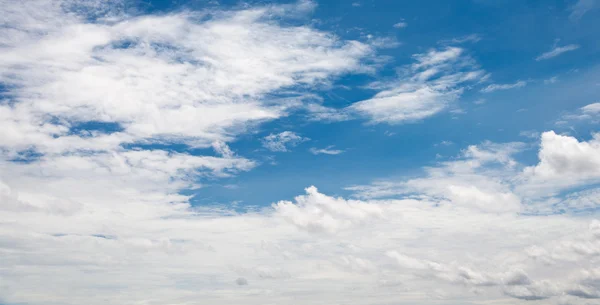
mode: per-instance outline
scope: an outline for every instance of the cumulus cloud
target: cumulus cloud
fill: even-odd
[[[413,197],[442,199],[439,204],[450,204],[459,207],[491,212],[546,213],[583,211],[597,208],[598,204],[594,197],[597,191],[594,187],[600,180],[600,153],[597,133],[589,141],[581,141],[571,136],[559,135],[551,130],[538,135],[540,142],[537,164],[527,166],[514,160],[513,155],[528,148],[524,143],[508,143],[500,144],[488,142],[471,146],[464,150],[457,159],[440,163],[436,166],[425,168],[426,175],[422,177],[402,180],[385,179],[366,185],[351,186],[346,189],[354,192],[354,196],[361,198],[408,198]],[[574,188],[584,188],[580,191],[570,192]]]
[[[293,132],[289,131],[285,131],[278,134],[270,134],[262,139],[263,148],[264,147],[271,151],[278,152],[288,152],[290,148],[294,147],[301,143],[310,140],[307,138],[303,137]]]
[[[273,206],[278,214],[299,228],[312,232],[320,232],[333,233],[356,225],[373,218],[379,218],[383,216],[381,209],[375,205],[371,205],[365,202],[355,201],[347,201],[341,198],[334,198],[319,193],[316,187],[312,186],[306,189],[306,195],[295,197],[296,204],[289,201],[281,201]]]
[[[538,165],[526,167],[522,174],[521,179],[528,183],[519,186],[520,189],[531,191],[546,191],[557,192],[562,189],[582,184],[593,183],[599,181],[600,177],[600,139],[597,133],[590,141],[580,141],[573,137],[569,136],[559,135],[552,131],[542,133],[539,154],[538,152],[539,161]]]
[[[431,50],[427,53],[413,55],[415,63],[407,67],[407,75],[389,83],[377,84],[382,90],[370,99],[357,102],[350,106],[350,110],[368,118],[373,123],[384,123],[395,124],[416,121],[429,117],[444,110],[454,101],[460,97],[464,90],[463,84],[479,81],[485,72],[466,54],[464,49],[452,47],[439,50]]]

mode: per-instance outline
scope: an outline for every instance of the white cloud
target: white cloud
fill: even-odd
[[[583,17],[587,12],[599,7],[598,2],[597,0],[578,0],[575,4],[570,7],[571,14],[570,15],[570,19],[576,21]]]
[[[408,67],[408,76],[400,78],[392,82],[377,85],[384,89],[368,100],[359,101],[348,107],[348,109],[360,115],[368,117],[372,123],[384,123],[395,124],[416,121],[429,117],[446,109],[448,105],[460,97],[464,89],[461,85],[478,80],[484,75],[484,71],[479,69],[470,57],[464,54],[463,48],[450,47],[443,50],[432,50],[426,53],[414,55],[416,62]]]
[[[368,185],[361,185],[348,187],[358,198],[410,198],[418,195],[418,198],[434,198],[452,206],[496,213],[549,213],[569,211],[582,211],[586,209],[594,209],[599,205],[593,198],[596,189],[588,189],[600,181],[600,142],[597,134],[587,141],[580,141],[573,137],[561,135],[548,131],[538,136],[541,140],[537,164],[528,166],[519,163],[512,158],[514,154],[527,148],[524,143],[513,143],[497,144],[486,142],[476,146],[469,146],[458,159],[441,163],[436,166],[427,168],[425,177],[400,180],[381,180]],[[583,190],[564,196],[557,195],[567,192],[573,188],[583,188]],[[531,138],[530,132],[524,135]]]
[[[271,151],[278,152],[288,152],[291,147],[295,147],[301,143],[310,140],[307,138],[303,137],[293,132],[289,131],[285,131],[278,134],[270,134],[262,139],[263,148],[264,147]]]
[[[393,25],[393,27],[399,29],[405,28],[409,25],[406,22],[402,21],[400,22],[399,22]]]
[[[470,42],[474,43],[478,42],[482,39],[480,35],[476,34],[472,34],[464,36],[463,36],[447,40],[443,40],[439,42],[442,44],[447,44],[445,45],[451,44],[455,44],[453,45],[460,44]]]
[[[40,170],[34,163],[26,174],[2,169],[18,177],[0,187],[1,212],[0,233],[5,251],[0,266],[3,271],[0,286],[4,302],[80,304],[132,303],[141,300],[158,303],[196,302],[262,304],[275,301],[280,304],[296,304],[298,289],[309,292],[301,296],[305,301],[343,302],[347,304],[387,304],[400,301],[427,304],[433,294],[445,300],[498,301],[518,304],[519,299],[543,298],[553,302],[565,294],[578,301],[594,292],[592,267],[598,263],[600,228],[597,221],[560,215],[541,217],[499,212],[479,208],[476,202],[481,195],[446,199],[426,190],[444,186],[444,173],[451,171],[465,182],[463,187],[475,187],[494,197],[499,205],[509,204],[492,172],[494,164],[507,168],[515,167],[510,156],[519,146],[488,144],[484,147],[471,147],[464,152],[464,159],[445,164],[444,169],[429,169],[429,176],[411,183],[414,196],[400,200],[350,200],[328,196],[311,187],[293,201],[281,201],[269,209],[243,214],[199,207],[190,209],[185,196],[158,192],[185,163],[184,158],[174,165],[162,156],[129,156],[126,162],[98,166],[94,177],[88,177],[85,163],[77,164],[77,175],[56,180],[62,166],[50,164],[41,169],[44,175],[34,176]],[[6,209],[6,198],[24,203],[38,208]],[[67,204],[50,200],[50,196],[74,200],[74,208],[66,211]],[[174,175],[185,180],[186,172]],[[111,172],[120,172],[117,180]]]
[[[202,18],[202,13],[187,12],[174,14],[131,17],[117,14],[109,20],[99,19],[91,24],[75,12],[62,11],[69,5],[55,5],[50,1],[40,0],[26,4],[10,2],[5,5],[3,14],[11,23],[11,31],[3,31],[0,55],[1,81],[13,86],[14,106],[2,105],[2,124],[12,127],[3,133],[4,146],[11,145],[13,149],[21,149],[33,143],[45,150],[64,142],[55,138],[68,137],[69,123],[95,121],[117,123],[123,127],[121,134],[113,136],[110,145],[147,139],[181,141],[205,147],[216,140],[228,141],[254,124],[286,115],[288,105],[266,100],[263,95],[285,88],[323,83],[336,74],[362,69],[360,59],[372,51],[369,46],[353,41],[342,41],[331,35],[305,26],[283,27],[268,18],[303,10],[304,2],[283,9],[276,6],[230,12],[213,12],[214,18]],[[62,21],[32,23],[29,19]],[[94,145],[95,137],[84,142]]]
[[[309,149],[310,152],[315,155],[323,154],[332,155],[336,155],[340,154],[344,152],[344,150],[334,149],[333,150],[334,146],[328,146],[328,147],[320,149],[316,148],[313,147]]]
[[[556,76],[554,76],[548,79],[544,80],[544,84],[553,84],[557,82],[558,82],[558,77]]]
[[[594,103],[585,106],[581,108],[581,111],[586,114],[595,115],[596,115],[600,114],[600,103]]]
[[[519,186],[519,188],[529,191],[545,191],[551,194],[557,192],[562,189],[571,187],[580,184],[594,183],[600,180],[600,139],[597,133],[590,141],[579,141],[575,138],[570,136],[559,135],[552,131],[542,133],[540,149],[538,154],[539,160],[538,165],[526,167],[523,172],[521,179],[528,182]]]
[[[287,27],[277,22],[288,14],[302,14],[314,7],[312,2],[212,13],[210,17],[188,13],[131,17],[114,11],[119,1],[0,1],[0,13],[11,26],[0,32],[0,81],[11,82],[10,102],[0,105],[0,302],[10,304],[250,304],[408,304],[488,302],[519,304],[519,299],[547,298],[549,302],[596,297],[600,246],[599,222],[588,216],[553,215],[542,217],[516,213],[529,208],[510,184],[521,169],[512,156],[524,145],[485,143],[467,148],[458,159],[425,169],[425,174],[376,191],[405,195],[403,200],[352,200],[325,195],[313,187],[293,201],[280,201],[273,206],[245,213],[190,204],[190,197],[181,191],[200,187],[204,177],[217,178],[252,169],[256,163],[233,152],[227,143],[257,123],[286,115],[291,104],[266,97],[284,88],[319,84],[338,74],[361,69],[359,60],[370,53],[370,47],[306,27]],[[552,134],[542,141],[541,159],[532,174],[560,172],[568,176],[584,162],[593,169],[597,139],[586,141]],[[408,80],[443,94],[442,83],[461,84],[463,72],[442,72],[443,77],[432,79],[429,69],[461,66],[461,56],[435,53],[417,57],[414,79]],[[143,147],[174,142],[214,149],[217,156],[193,155]],[[595,192],[579,192],[566,200],[564,205],[595,206]],[[77,124],[96,121],[118,125],[117,131],[74,131]],[[11,162],[13,156],[36,154],[25,162]],[[590,179],[575,179],[579,186]],[[563,144],[566,152],[555,151]]]
[[[481,92],[488,93],[500,90],[506,90],[525,87],[527,85],[527,81],[517,81],[516,83],[512,84],[493,84],[489,85],[481,90]]]
[[[332,198],[319,193],[316,187],[312,186],[306,189],[307,195],[295,197],[296,204],[289,201],[281,201],[274,205],[277,214],[299,228],[305,230],[312,232],[316,232],[335,233],[341,230],[347,229],[367,221],[374,218],[379,218],[383,217],[380,207],[363,202],[357,201],[348,201],[341,198]]]
[[[524,130],[526,131],[521,131],[519,134],[519,136],[525,137],[533,139],[537,139],[540,138],[540,132],[539,132],[535,130]]]
[[[411,194],[419,194],[419,198],[434,198],[442,204],[464,209],[471,209],[484,212],[497,213],[515,213],[521,210],[521,199],[511,189],[510,184],[502,180],[502,175],[513,172],[516,163],[510,156],[524,148],[522,143],[512,143],[501,145],[490,143],[484,143],[479,146],[470,146],[462,152],[462,159],[453,161],[443,162],[437,167],[426,168],[426,177],[410,179],[403,181],[382,181],[364,186],[354,186],[346,189],[354,191],[357,197],[366,198],[411,197]]]
[[[329,122],[333,122],[346,121],[352,119],[351,114],[345,109],[340,109],[327,107],[320,104],[310,103],[305,106],[305,108],[308,113],[308,120],[315,121]]]
[[[557,124],[563,124],[577,122],[587,122],[594,123],[600,120],[600,103],[593,103],[582,107],[573,112],[561,116],[560,120],[555,123]]]
[[[573,51],[579,49],[580,45],[571,44],[570,45],[562,46],[556,46],[551,50],[542,54],[537,57],[536,56],[536,61],[538,61],[550,59],[560,55],[567,52]]]

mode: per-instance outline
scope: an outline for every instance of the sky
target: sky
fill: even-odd
[[[0,0],[0,305],[151,305],[182,304],[493,305],[597,305],[600,299],[600,0],[310,1],[82,0]]]

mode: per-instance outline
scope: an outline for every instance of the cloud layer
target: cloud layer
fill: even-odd
[[[494,143],[488,141],[467,147],[456,158],[423,169],[423,173],[409,178],[348,187],[349,196],[332,196],[306,184],[305,194],[250,211],[191,205],[188,191],[203,187],[203,183],[254,169],[258,162],[240,155],[228,145],[238,137],[254,130],[258,124],[287,116],[293,111],[307,111],[310,120],[342,121],[360,117],[371,123],[398,124],[426,119],[449,108],[466,91],[486,80],[487,74],[463,48],[448,46],[414,55],[391,81],[370,83],[374,96],[334,110],[307,98],[309,88],[329,85],[340,75],[373,71],[364,62],[376,54],[373,45],[345,39],[309,26],[293,25],[292,18],[301,18],[316,7],[311,1],[230,10],[183,11],[169,14],[141,14],[124,10],[124,1],[16,1],[0,0],[0,82],[2,86],[0,111],[0,303],[41,305],[120,304],[474,304],[587,304],[600,300],[600,222],[589,216],[569,213],[599,209],[598,189],[591,187],[600,182],[600,136],[582,139],[549,131],[541,134],[536,164],[528,165],[517,162],[514,156],[528,148],[526,143]],[[261,142],[267,150],[284,152],[308,139],[291,131],[268,134]],[[344,151],[330,147],[308,149],[314,154],[338,155]],[[580,108],[581,115],[598,115],[597,103]],[[480,40],[478,36],[467,36],[451,43]],[[503,85],[492,85],[490,91],[504,89]]]

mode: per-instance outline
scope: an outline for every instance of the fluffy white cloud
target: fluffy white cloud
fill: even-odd
[[[299,196],[295,198],[296,202],[295,204],[289,201],[281,201],[273,206],[279,216],[283,217],[291,223],[300,228],[313,232],[322,232],[333,233],[353,226],[364,222],[373,218],[380,218],[383,216],[382,211],[378,206],[356,201],[347,201],[341,198],[332,198],[319,193],[315,187],[312,186],[306,189],[307,195],[303,196]]]
[[[358,102],[350,106],[349,109],[359,114],[367,117],[374,123],[387,123],[394,124],[419,120],[429,117],[447,108],[449,104],[461,96],[464,88],[460,86],[466,83],[479,81],[485,74],[470,57],[464,54],[465,50],[455,47],[449,47],[441,50],[432,50],[426,53],[414,55],[415,63],[407,67],[407,75],[389,83],[376,85],[382,90],[370,99]]]
[[[544,132],[541,136],[541,143],[538,155],[540,162],[536,165],[525,168],[520,178],[526,184],[521,184],[518,188],[524,191],[543,192],[555,193],[563,189],[582,184],[587,184],[596,182],[600,180],[600,139],[597,133],[590,141],[579,141],[575,138],[570,136],[558,135],[552,131]]]

